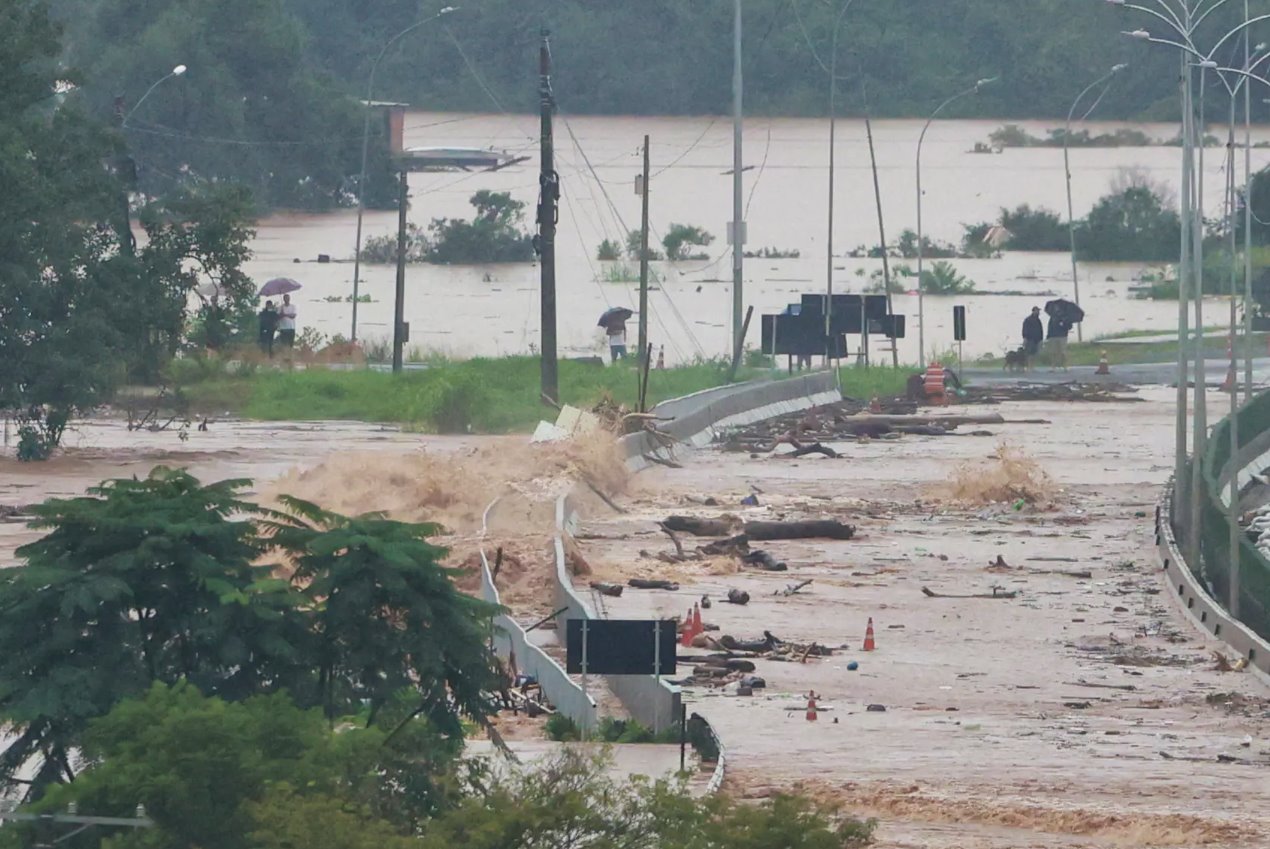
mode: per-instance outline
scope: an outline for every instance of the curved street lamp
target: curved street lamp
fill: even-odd
[[[945,108],[957,100],[976,93],[984,86],[996,81],[999,77],[978,80],[973,86],[950,97],[941,103],[932,113],[926,122],[919,137],[916,156],[917,213],[918,307],[919,349],[919,366],[925,368],[924,327],[923,234],[922,203],[921,159],[922,144],[930,125]]]
[[[178,64],[168,73],[154,82],[122,120],[121,126],[127,126],[128,121],[137,111],[145,101],[161,84],[169,79],[182,76],[187,72],[187,66],[183,64]]]
[[[368,148],[371,116],[373,108],[373,92],[375,76],[380,63],[385,57],[390,48],[407,35],[428,23],[456,11],[456,7],[446,6],[430,17],[418,21],[395,34],[386,42],[372,64],[368,78],[362,143],[360,176],[357,189],[358,201],[353,284],[351,341],[357,342],[357,322],[364,209],[364,199],[367,176]]]
[[[1063,150],[1066,181],[1066,194],[1069,225],[1069,234],[1073,290],[1075,303],[1078,307],[1080,303],[1078,274],[1076,254],[1076,242],[1072,194],[1072,178],[1069,154],[1069,147],[1072,119],[1077,106],[1090,91],[1110,79],[1128,66],[1122,63],[1114,66],[1105,74],[1083,89],[1073,102],[1067,116],[1065,128]],[[1086,119],[1106,92],[1105,89],[1085,115]],[[1081,326],[1078,322],[1077,327],[1078,342],[1083,340]]]

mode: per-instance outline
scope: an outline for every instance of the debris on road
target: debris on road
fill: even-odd
[[[734,516],[710,518],[671,515],[660,526],[668,532],[684,532],[695,536],[716,537],[730,537],[738,534],[752,540],[767,541],[805,539],[851,540],[856,532],[855,526],[830,519],[791,521],[743,521]]]
[[[924,595],[931,598],[964,599],[974,599],[978,598],[989,599],[1014,599],[1019,594],[1015,591],[1007,591],[1003,588],[998,586],[993,586],[991,594],[945,594],[936,592],[924,586],[921,589]]]

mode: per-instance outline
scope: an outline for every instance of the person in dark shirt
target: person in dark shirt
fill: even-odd
[[[278,323],[279,315],[272,300],[268,300],[258,315],[259,333],[259,347],[272,359],[274,341]]]
[[[1033,307],[1030,315],[1024,320],[1022,328],[1023,346],[1025,357],[1026,368],[1029,372],[1034,369],[1035,359],[1040,351],[1044,338],[1044,329],[1040,317],[1040,307]]]
[[[1067,350],[1069,333],[1072,326],[1070,322],[1060,316],[1050,316],[1047,332],[1047,346],[1051,367],[1067,370],[1068,366],[1068,355]]]

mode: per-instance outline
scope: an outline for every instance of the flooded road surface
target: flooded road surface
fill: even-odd
[[[715,236],[701,260],[654,264],[655,291],[650,296],[650,337],[671,362],[724,354],[730,337],[732,273],[725,226],[731,215],[731,124],[725,118],[565,117],[558,125],[557,153],[563,188],[557,242],[560,346],[565,355],[597,354],[604,348],[595,320],[607,306],[637,304],[636,264],[598,262],[595,250],[605,238],[624,244],[627,232],[639,224],[640,200],[633,190],[643,133],[651,134],[651,238],[658,243],[672,223],[699,225]],[[827,124],[818,120],[752,119],[745,127],[748,250],[800,251],[798,259],[750,259],[745,266],[745,300],[760,314],[779,311],[804,292],[823,292],[826,286]],[[1062,148],[1017,148],[994,154],[971,153],[1001,122],[941,121],[933,124],[923,147],[923,223],[927,238],[957,244],[964,224],[995,220],[1001,209],[1023,204],[1066,210]],[[411,346],[461,356],[527,353],[539,342],[538,269],[530,263],[484,267],[410,266],[407,276],[406,320],[411,324]],[[531,229],[538,190],[536,120],[529,116],[411,113],[407,120],[407,145],[496,147],[534,158],[498,173],[412,174],[411,222],[424,227],[434,218],[471,218],[470,197],[478,189],[505,191],[525,204],[525,227]],[[346,210],[322,216],[279,214],[260,222],[249,271],[259,282],[283,274],[306,285],[298,296],[301,323],[329,335],[350,333],[353,264],[355,212]],[[928,349],[947,349],[952,343],[952,305],[965,304],[969,313],[965,355],[997,354],[1018,344],[1019,326],[1033,304],[1073,293],[1067,253],[1011,253],[1000,259],[952,261],[984,293],[1015,291],[1026,294],[932,297],[926,301]],[[838,129],[833,291],[861,293],[882,261],[846,258],[847,251],[880,243],[863,122],[844,119]],[[1087,311],[1085,337],[1132,329],[1169,330],[1176,326],[1176,303],[1131,300],[1128,289],[1141,269],[1139,265],[1081,265],[1081,300]],[[1180,158],[1176,147],[1073,149],[1072,153],[1074,213],[1081,217],[1132,169],[1176,193]],[[888,244],[916,225],[915,154],[921,121],[878,121],[874,128]],[[373,299],[359,306],[360,338],[383,341],[391,335],[394,270],[385,264],[364,266],[362,291]],[[901,358],[917,362],[917,298],[912,294],[895,295],[895,310],[908,316],[908,338],[901,343]],[[367,238],[396,232],[396,212],[368,212]],[[1222,185],[1222,151],[1212,150],[1204,165],[1212,186]],[[1162,140],[1178,135],[1173,125],[1145,125],[1141,129]],[[1220,191],[1206,194],[1205,215],[1220,217]],[[1053,124],[1024,122],[1027,131],[1043,137]],[[1254,150],[1254,169],[1270,163],[1270,151]],[[895,267],[915,268],[914,260],[895,260]],[[319,253],[336,261],[318,265]]]
[[[1266,847],[1270,839],[1270,688],[1250,673],[1216,672],[1212,650],[1222,648],[1191,627],[1164,586],[1153,546],[1152,512],[1171,467],[1173,417],[1169,390],[1151,389],[1142,403],[1060,404],[1019,403],[977,410],[1053,423],[986,426],[991,436],[918,437],[834,445],[843,458],[784,459],[707,451],[682,454],[683,470],[658,468],[637,476],[623,516],[593,510],[583,525],[583,549],[599,580],[662,576],[682,583],[679,593],[635,591],[604,600],[612,617],[677,616],[704,594],[715,600],[703,619],[739,639],[763,634],[835,647],[833,657],[797,662],[756,661],[767,686],[744,698],[730,688],[690,687],[685,700],[714,724],[728,752],[728,787],[755,798],[792,786],[844,802],[855,813],[880,818],[879,846],[978,849],[1177,846]],[[756,518],[834,517],[858,525],[858,538],[845,542],[805,541],[763,544],[789,573],[737,572],[729,563],[665,565],[651,556],[672,546],[653,523],[672,513]],[[1050,508],[948,503],[948,481],[976,484],[987,479],[1002,440],[1047,473]],[[815,723],[805,720],[806,694],[814,688],[823,709]],[[746,607],[719,601],[733,587],[752,594]],[[861,651],[868,618],[873,617],[878,650]],[[947,598],[993,593],[993,586],[1018,594],[1013,598]],[[775,593],[806,578],[813,584],[791,597]],[[738,505],[753,492],[761,506]],[[722,506],[699,506],[706,495]]]
[[[403,433],[395,428],[356,422],[258,422],[225,420],[213,423],[207,433],[192,429],[184,442],[176,431],[129,432],[122,419],[105,417],[81,421],[64,437],[64,450],[51,460],[43,463],[18,463],[10,448],[0,454],[0,507],[13,508],[38,503],[51,497],[76,497],[106,479],[147,475],[156,466],[185,468],[205,483],[226,479],[248,478],[256,482],[247,492],[248,497],[272,495],[276,479],[346,458],[341,472],[312,483],[300,480],[283,490],[333,509],[348,513],[394,509],[400,504],[400,483],[388,479],[394,469],[421,455],[438,456],[456,455],[503,444],[506,438],[523,445],[524,437],[445,437]],[[0,567],[14,565],[13,549],[37,537],[17,516],[0,520]],[[416,493],[427,481],[409,481]]]

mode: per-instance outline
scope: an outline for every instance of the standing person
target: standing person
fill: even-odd
[[[612,362],[616,363],[619,359],[625,359],[627,354],[626,341],[626,327],[624,319],[612,318],[606,327]]]
[[[287,349],[293,349],[296,335],[296,328],[297,308],[291,303],[290,294],[284,294],[281,308],[279,312],[278,327],[278,342]]]
[[[1033,307],[1031,313],[1024,321],[1022,327],[1023,348],[1025,359],[1025,370],[1030,371],[1034,370],[1035,359],[1039,353],[1045,336],[1044,329],[1040,317],[1040,307]]]
[[[268,357],[273,358],[274,341],[279,321],[279,315],[272,300],[267,300],[264,307],[258,315],[259,336],[258,341],[261,350],[266,353]]]
[[[1068,367],[1068,336],[1072,325],[1066,318],[1060,315],[1051,315],[1048,323],[1047,336],[1047,346],[1051,367],[1066,371]]]

